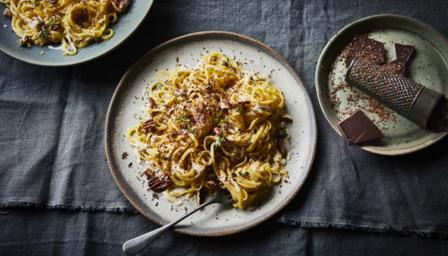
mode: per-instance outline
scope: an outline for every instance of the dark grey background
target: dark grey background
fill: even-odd
[[[129,66],[152,47],[176,36],[203,30],[223,30],[241,33],[265,42],[285,56],[304,81],[315,107],[319,131],[316,161],[303,189],[288,207],[267,223],[240,235],[213,239],[189,237],[172,233],[162,237],[147,250],[153,254],[214,254],[221,255],[238,252],[242,255],[271,254],[289,255],[298,252],[317,255],[340,254],[431,254],[443,254],[448,248],[448,241],[441,239],[448,234],[448,175],[447,138],[422,152],[400,157],[376,156],[346,145],[325,121],[317,103],[313,79],[316,60],[329,37],[349,22],[368,15],[387,12],[407,15],[421,20],[433,26],[447,36],[448,1],[434,1],[241,1],[157,0],[148,17],[137,33],[122,46],[102,59],[76,67],[52,68],[34,66],[20,62],[0,53],[0,205],[8,214],[0,215],[0,255],[36,254],[119,254],[122,241],[157,226],[136,213],[118,190],[110,174],[104,157],[103,140],[104,116],[111,96],[119,80]],[[0,25],[6,21],[1,17]]]

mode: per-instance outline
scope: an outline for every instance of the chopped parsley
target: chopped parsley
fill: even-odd
[[[277,133],[280,138],[284,138],[289,136],[288,131],[285,129],[281,129],[277,132],[279,133]]]
[[[221,112],[220,112],[216,115],[215,120],[215,121],[218,125],[219,126],[223,129],[226,124],[226,120],[223,118],[225,118],[223,113]]]
[[[177,121],[184,122],[188,121],[188,119],[187,115],[183,114],[177,117]]]
[[[39,33],[39,37],[40,37],[45,40],[47,40],[49,38],[50,34],[46,27],[44,26],[42,26]]]
[[[223,118],[219,120],[218,125],[223,128],[224,128],[224,127],[226,124],[226,122],[224,118]]]
[[[195,134],[195,130],[189,123],[187,126],[187,131],[193,134]]]
[[[225,139],[223,137],[219,137],[216,143],[217,146],[220,146]]]

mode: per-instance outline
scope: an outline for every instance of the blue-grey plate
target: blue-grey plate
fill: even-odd
[[[445,37],[428,25],[409,17],[390,14],[379,14],[360,19],[344,27],[334,35],[323,49],[316,67],[316,73],[315,77],[317,96],[324,116],[335,131],[342,136],[337,124],[358,109],[362,109],[384,134],[384,138],[376,145],[363,145],[361,148],[372,153],[384,155],[399,155],[411,153],[427,147],[445,137],[448,133],[433,133],[422,129],[397,113],[384,107],[382,112],[385,117],[381,118],[369,102],[369,98],[365,95],[356,100],[348,100],[355,93],[350,87],[338,88],[345,78],[346,68],[342,60],[341,51],[352,39],[354,35],[368,32],[370,37],[385,44],[388,60],[395,59],[394,42],[414,46],[416,51],[415,56],[409,67],[409,77],[422,85],[448,96],[448,42]]]
[[[76,55],[72,56],[65,56],[61,50],[56,50],[48,48],[48,46],[34,46],[31,48],[24,48],[19,45],[19,37],[12,31],[11,24],[11,20],[1,14],[5,8],[3,4],[0,4],[0,50],[17,59],[33,64],[47,66],[66,66],[78,64],[92,60],[104,55],[123,43],[139,26],[146,16],[154,0],[132,0],[125,13],[121,14],[117,23],[112,25],[115,35],[109,40],[98,43],[94,43],[84,48],[80,49]]]

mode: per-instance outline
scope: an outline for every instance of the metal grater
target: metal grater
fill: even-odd
[[[378,100],[380,102],[412,121],[424,129],[432,129],[431,123],[436,122],[440,122],[440,120],[433,121],[432,119],[437,118],[445,118],[445,113],[435,118],[434,112],[440,113],[439,109],[443,107],[445,103],[445,99],[443,95],[419,84],[414,81],[407,78],[402,75],[392,73],[386,66],[381,66],[361,58],[357,58],[352,61],[348,69],[346,76],[346,82]]]

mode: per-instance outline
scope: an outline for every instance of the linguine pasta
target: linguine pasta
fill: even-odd
[[[98,42],[110,39],[114,34],[114,30],[109,25],[118,21],[118,14],[124,10],[128,4],[130,0],[0,0],[6,7],[4,15],[12,17],[12,29],[20,38],[20,45],[28,47],[34,45],[61,44],[61,48],[65,55],[75,55],[79,49],[87,46],[93,42]]]
[[[175,197],[198,195],[201,190],[215,190],[221,188],[229,190],[236,208],[244,208],[262,199],[270,190],[273,185],[278,184],[288,175],[284,168],[286,161],[285,141],[287,134],[285,123],[292,120],[285,112],[285,101],[281,91],[266,77],[251,71],[243,71],[240,64],[219,52],[215,52],[203,57],[195,69],[178,67],[174,72],[162,71],[157,74],[156,81],[149,86],[147,93],[149,97],[146,115],[142,121],[128,131],[129,143],[134,146],[140,159],[150,167],[145,172],[151,179],[166,182],[168,196]],[[150,180],[150,185],[160,185]]]

